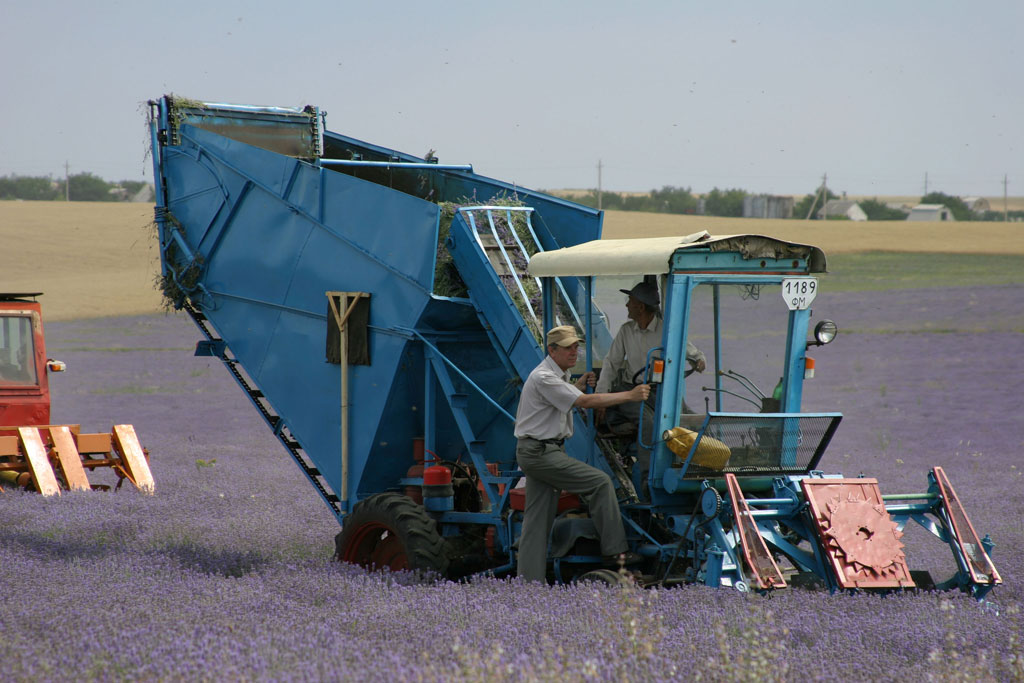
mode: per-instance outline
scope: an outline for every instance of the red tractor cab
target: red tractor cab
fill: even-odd
[[[65,365],[58,361],[47,361],[40,305],[34,298],[42,293],[0,293],[0,426],[23,426],[48,425],[50,421],[50,399],[47,370],[62,371]]]
[[[88,490],[92,488],[109,488],[108,484],[92,486],[85,473],[99,467],[111,467],[118,475],[117,487],[126,479],[142,490],[153,492],[153,481],[148,462],[148,453],[140,444],[132,425],[115,425],[110,433],[88,434],[81,432],[80,425],[52,425],[48,373],[64,371],[64,362],[47,359],[40,304],[35,299],[42,293],[0,293],[0,493],[7,488],[26,488],[47,495],[59,494],[61,490]]]

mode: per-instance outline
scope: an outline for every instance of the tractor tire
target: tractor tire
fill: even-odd
[[[438,533],[435,521],[426,513],[425,509],[407,496],[396,493],[382,493],[371,496],[356,504],[344,521],[342,531],[337,534],[335,559],[372,569],[405,570],[419,573],[446,576],[449,564],[444,542]]]
[[[635,586],[636,582],[631,575],[622,573],[611,569],[598,569],[584,573],[575,579],[575,583],[593,582],[613,586]]]

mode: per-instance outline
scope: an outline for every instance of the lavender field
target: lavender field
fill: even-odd
[[[835,594],[795,589],[764,596],[698,587],[640,591],[587,585],[548,587],[494,579],[435,584],[372,574],[330,560],[337,523],[217,360],[191,356],[198,333],[184,315],[100,319],[47,325],[50,355],[68,362],[68,373],[53,378],[54,420],[100,432],[115,423],[132,422],[149,452],[157,490],[152,497],[125,488],[115,493],[66,493],[58,498],[7,492],[0,494],[1,678],[16,681],[56,679],[115,680],[744,680],[1024,680],[1024,571],[1024,421],[1019,403],[1024,364],[1024,284],[950,285],[937,277],[932,286],[862,292],[821,290],[814,315],[837,320],[842,333],[833,345],[817,351],[818,375],[805,389],[805,410],[839,410],[846,416],[821,466],[827,471],[878,477],[883,494],[924,491],[929,466],[943,465],[979,531],[997,542],[993,558],[1005,582],[982,604],[960,593],[921,593],[890,596]],[[944,578],[953,565],[947,548],[907,529],[909,563]]]

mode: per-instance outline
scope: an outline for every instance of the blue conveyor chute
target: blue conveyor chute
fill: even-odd
[[[412,440],[425,436],[431,451],[448,460],[470,461],[469,439],[504,470],[514,469],[514,446],[508,421],[515,412],[519,383],[544,354],[488,263],[466,222],[457,214],[446,245],[470,293],[463,299],[434,294],[441,202],[483,201],[513,195],[533,209],[533,224],[541,249],[551,249],[600,237],[600,212],[459,169],[426,167],[421,159],[331,133],[323,133],[323,157],[417,162],[416,168],[346,165],[334,167],[259,146],[269,139],[285,150],[272,125],[282,110],[243,108],[244,126],[233,125],[238,112],[190,102],[178,112],[166,97],[154,105],[154,159],[158,188],[157,210],[164,280],[177,304],[192,310],[209,339],[203,348],[224,358],[276,433],[292,451],[339,517],[359,498],[397,486],[412,463]],[[368,350],[370,364],[348,366],[348,487],[342,487],[341,370],[325,356],[329,310],[326,292],[369,293]],[[302,145],[319,153],[305,128],[317,116],[289,110],[285,125],[302,131]],[[254,117],[259,118],[258,139],[243,141]],[[338,497],[347,488],[347,501]]]

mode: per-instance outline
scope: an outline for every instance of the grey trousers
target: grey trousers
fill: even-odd
[[[584,497],[601,540],[602,555],[610,555],[625,552],[628,548],[618,503],[610,477],[602,471],[568,456],[560,445],[543,443],[528,437],[518,440],[516,455],[519,466],[526,476],[526,495],[523,528],[519,543],[517,572],[520,577],[534,581],[545,581],[549,537],[556,513],[560,492],[564,490]]]

